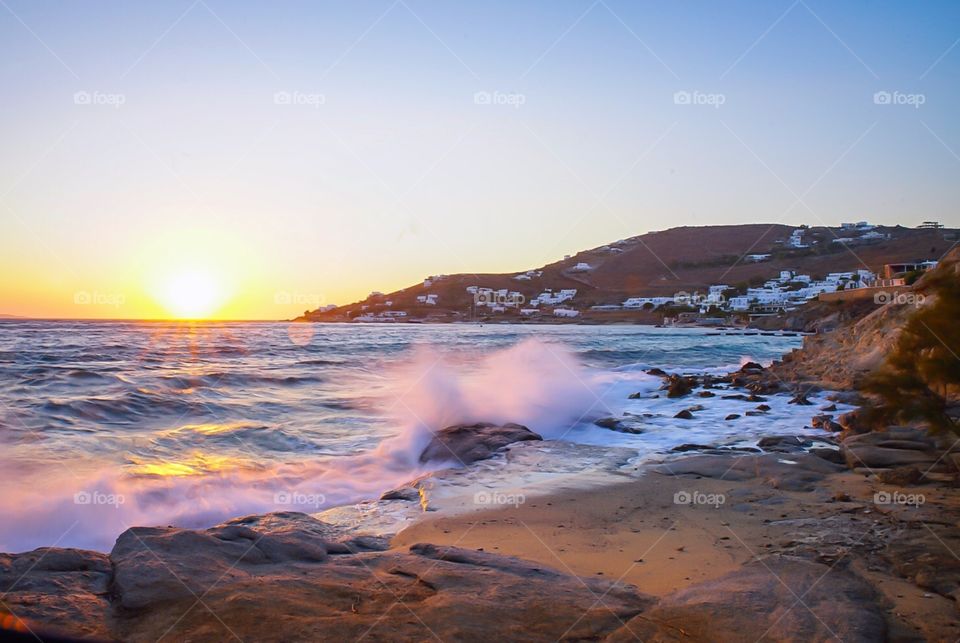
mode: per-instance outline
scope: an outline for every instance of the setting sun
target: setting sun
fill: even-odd
[[[161,296],[161,301],[172,316],[183,319],[197,319],[211,317],[224,302],[225,296],[223,287],[219,280],[209,271],[201,269],[190,269],[181,271],[172,275],[166,280]]]

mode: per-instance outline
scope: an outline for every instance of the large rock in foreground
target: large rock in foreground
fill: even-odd
[[[884,641],[886,633],[885,619],[877,604],[877,595],[865,581],[848,573],[817,563],[787,558],[765,558],[726,575],[664,597],[657,606],[628,622],[608,640],[613,641],[824,641]]]
[[[594,639],[612,631],[654,602],[631,587],[594,579],[575,577],[515,558],[457,548],[420,544],[405,550],[377,551],[362,548],[356,540],[337,540],[333,527],[302,514],[289,513],[244,519],[204,531],[158,528],[129,530],[121,536],[111,556],[116,569],[115,596],[121,610],[114,635],[125,641],[190,640],[227,640],[236,636],[248,641],[405,640],[488,641],[492,638],[518,640]]]
[[[456,425],[444,428],[437,432],[420,456],[420,463],[449,461],[466,465],[478,460],[489,458],[498,450],[514,442],[534,440],[542,440],[541,436],[521,425],[512,423],[497,425],[489,423],[479,423],[468,425]]]

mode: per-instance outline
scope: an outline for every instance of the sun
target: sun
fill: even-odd
[[[183,319],[200,319],[209,318],[222,305],[224,298],[224,290],[221,284],[214,274],[207,270],[198,268],[191,268],[182,270],[169,276],[165,281],[161,296],[162,303],[173,316]]]

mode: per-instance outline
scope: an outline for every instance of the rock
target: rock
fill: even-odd
[[[111,638],[107,622],[110,612],[108,597],[108,586],[112,570],[108,556],[97,552],[72,549],[40,548],[29,552],[18,554],[0,554],[0,614],[11,612],[45,640],[52,640],[57,636],[106,640]]]
[[[638,422],[627,419],[609,417],[600,419],[593,422],[597,426],[622,433],[631,434],[641,434],[645,431]]]
[[[714,397],[717,395],[716,394],[710,391],[704,390],[705,391],[700,391],[697,395],[698,397],[705,398],[709,398]]]
[[[738,419],[741,417],[739,414],[733,413],[735,414],[730,414],[723,418],[727,421]]]
[[[392,500],[415,501],[420,501],[420,491],[418,488],[410,486],[405,486],[385,492],[380,496],[380,500]]]
[[[842,471],[844,467],[828,462],[821,458],[801,452],[790,455],[789,460],[795,464],[787,464],[781,454],[773,453],[734,457],[727,455],[695,455],[651,467],[653,471],[664,475],[677,476],[695,476],[734,481],[739,481],[757,478],[774,488],[792,491],[811,491],[829,474]]]
[[[740,371],[743,372],[756,372],[763,371],[764,367],[758,363],[750,361],[752,362],[747,362],[741,366]]]
[[[659,368],[651,368],[645,372],[650,375],[658,376],[663,377],[667,376],[667,373],[663,370]]]
[[[665,384],[663,388],[668,391],[667,398],[673,398],[682,397],[688,395],[693,389],[697,385],[696,377],[687,377],[673,374],[668,376]]]
[[[715,447],[708,445],[697,444],[691,443],[687,443],[672,448],[671,451],[674,452],[680,452],[699,451],[711,449]]]
[[[696,412],[701,411],[705,409],[706,408],[702,405],[697,404],[689,407],[688,406],[686,410],[690,411],[691,412]]]
[[[745,411],[745,415],[748,416],[760,416],[764,415],[762,411],[752,410],[747,410],[749,411]]]
[[[745,401],[754,402],[765,402],[766,398],[763,397],[755,394],[751,394],[745,398]]]
[[[739,400],[743,401],[747,400],[747,396],[740,394],[733,394],[727,395],[722,396],[722,399],[731,400]]]
[[[251,517],[242,524],[228,523],[206,531],[138,527],[122,534],[111,556],[118,574],[113,589],[121,608],[112,638],[123,640],[226,640],[235,631],[246,640],[421,640],[435,636],[443,640],[507,640],[521,630],[529,640],[600,639],[655,602],[631,586],[593,578],[580,578],[516,558],[452,547],[416,543],[406,551],[398,550],[334,554],[343,539],[333,527],[303,514],[276,514],[265,517]],[[262,543],[287,534],[285,547],[264,549]],[[596,604],[597,596],[604,596],[603,604]]]
[[[821,411],[828,412],[836,411],[838,409],[837,408],[836,404],[832,403],[819,408]]]
[[[856,409],[842,414],[838,416],[837,421],[844,431],[851,434],[860,434],[869,432],[872,428],[863,420],[863,414],[860,409]]]
[[[835,640],[864,642],[885,640],[887,632],[884,615],[880,608],[878,595],[867,582],[838,568],[794,558],[770,557],[748,564],[723,576],[667,595],[653,608],[632,619],[606,640],[615,643],[640,640],[647,641],[820,641]]]
[[[760,439],[756,445],[762,448],[769,448],[781,446],[799,447],[810,446],[812,443],[801,438],[802,437],[791,435],[779,435],[777,436],[767,436]]]
[[[843,454],[838,449],[834,449],[822,447],[813,447],[815,448],[810,448],[808,452],[824,459],[830,462],[843,465],[845,461]]]
[[[902,532],[891,541],[883,552],[883,556],[891,563],[900,575],[912,581],[915,585],[954,600],[960,599],[960,561],[953,553],[960,550],[960,540],[956,539],[956,528],[948,528],[936,533],[937,528],[928,526],[926,530]]]
[[[934,440],[918,429],[900,428],[893,428],[886,430],[847,436],[841,443],[841,449],[849,467],[886,468],[910,465],[923,465],[932,466],[942,459]]]
[[[797,393],[792,399],[788,401],[788,404],[807,405],[813,405],[813,403],[807,398],[805,394]]]
[[[522,441],[541,440],[541,436],[518,424],[510,423],[500,426],[488,423],[479,423],[470,425],[456,425],[444,428],[435,434],[419,458],[421,463],[449,461],[465,464],[488,458],[500,449],[514,442]]]
[[[693,414],[689,410],[685,409],[677,413],[673,418],[682,419],[693,419]]]
[[[876,474],[879,481],[888,484],[900,486],[908,486],[920,483],[924,477],[922,472],[916,466],[903,466],[881,471]]]
[[[766,412],[772,409],[770,406],[765,404],[761,404],[756,407],[757,411]]]
[[[811,426],[814,428],[824,428],[825,424],[832,421],[833,416],[829,415],[822,414],[820,415],[816,415],[811,418]]]
[[[628,399],[638,399],[642,398],[643,394],[642,392],[636,392],[629,395],[628,394]]]

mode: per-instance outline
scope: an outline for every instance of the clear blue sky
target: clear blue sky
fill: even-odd
[[[748,2],[450,2],[402,1],[298,2],[174,1],[159,3],[2,0],[0,4],[0,141],[0,313],[146,317],[161,313],[154,292],[175,266],[197,267],[231,283],[223,316],[286,318],[319,301],[346,303],[371,291],[398,288],[434,273],[522,270],[615,239],[671,226],[747,222],[830,224],[852,219],[911,225],[930,218],[959,227],[960,2]],[[71,309],[75,292],[122,293],[126,308]],[[288,306],[277,292],[297,294]]]

